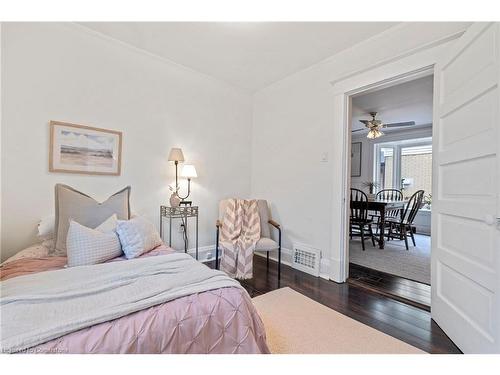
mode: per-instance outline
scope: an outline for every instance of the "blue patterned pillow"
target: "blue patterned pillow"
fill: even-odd
[[[127,259],[135,258],[149,251],[162,244],[159,234],[153,224],[145,218],[139,216],[129,220],[118,220],[116,230],[118,235],[124,252]]]

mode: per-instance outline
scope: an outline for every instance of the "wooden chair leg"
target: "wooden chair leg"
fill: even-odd
[[[362,250],[365,251],[364,234],[364,225],[361,225],[359,226],[360,230],[362,245]]]
[[[406,227],[402,226],[401,226],[401,231],[402,235],[404,238],[406,248],[407,252],[409,250],[407,234]],[[404,227],[404,231],[403,229]]]
[[[216,235],[216,254],[215,269],[219,270],[219,229],[217,226]]]
[[[269,268],[269,261],[270,255],[269,251],[267,251],[267,268]]]
[[[413,244],[414,247],[416,247],[416,244],[413,231],[411,227],[410,228],[410,234]]]
[[[278,288],[280,287],[281,273],[281,246],[280,244],[278,251]],[[281,244],[281,241],[280,242]]]
[[[372,245],[375,247],[376,246],[374,236],[373,230],[371,224],[369,224],[369,232],[371,237],[372,243]]]

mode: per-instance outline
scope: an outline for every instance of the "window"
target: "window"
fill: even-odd
[[[432,142],[430,138],[424,138],[377,144],[375,147],[375,174],[374,178],[379,185],[379,189],[386,189],[391,188],[402,189],[404,196],[409,197],[418,190],[424,190],[427,197],[432,196]]]
[[[394,176],[393,172],[394,166],[394,149],[391,147],[380,147],[379,155],[380,159],[379,168],[379,178],[378,182],[381,189],[386,189],[393,188],[394,184],[393,185]]]
[[[404,189],[403,192],[405,196],[410,196],[418,190],[424,190],[426,195],[432,194],[432,145],[424,145],[418,146],[401,147],[401,174],[402,184]]]

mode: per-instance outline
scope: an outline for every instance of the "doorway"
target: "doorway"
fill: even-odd
[[[351,158],[349,244],[349,282],[430,311],[431,288],[431,236],[432,169],[433,74],[428,74],[405,82],[357,93],[351,97],[350,104]]]
[[[349,269],[349,248],[348,244],[351,134],[350,129],[350,101],[354,94],[413,78],[424,70],[431,70],[435,77],[433,130],[433,175],[432,242],[431,246],[432,318],[460,348],[464,352],[499,352],[498,310],[499,305],[498,282],[499,264],[494,256],[499,247],[500,211],[498,174],[500,149],[498,110],[498,75],[499,63],[494,54],[498,46],[500,27],[494,23],[474,23],[462,36],[452,43],[446,43],[376,66],[369,70],[351,73],[333,83],[333,145],[331,152],[339,164],[334,164],[332,196],[332,224],[330,268],[330,279],[339,282],[347,281]]]

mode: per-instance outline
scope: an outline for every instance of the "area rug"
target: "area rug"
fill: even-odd
[[[409,239],[410,246],[408,252],[403,241],[395,240],[385,241],[385,248],[380,250],[378,246],[373,247],[371,242],[368,238],[365,240],[366,250],[362,252],[361,241],[358,237],[349,242],[349,261],[355,264],[427,284],[430,284],[430,261],[431,263],[430,236],[416,235],[416,247],[412,246],[411,239]]]
[[[253,302],[264,323],[269,347],[273,354],[421,354],[425,352],[333,310],[289,288],[285,287],[253,298]]]

